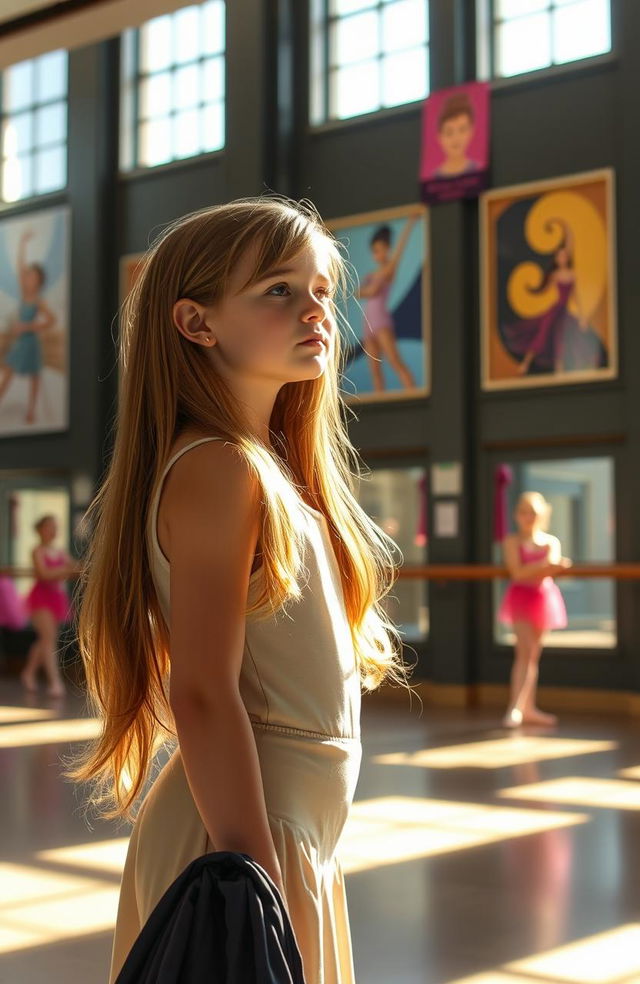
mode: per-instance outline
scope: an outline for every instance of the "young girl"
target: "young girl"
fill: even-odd
[[[413,388],[416,384],[413,375],[402,359],[398,349],[392,312],[388,309],[388,299],[397,269],[412,229],[417,220],[417,216],[409,216],[395,249],[391,249],[392,231],[389,226],[381,226],[374,233],[370,242],[372,256],[378,267],[376,271],[365,276],[359,289],[359,297],[366,300],[365,309],[363,348],[368,359],[375,392],[384,390],[385,384],[381,361],[385,356],[404,388]]]
[[[104,816],[131,815],[159,743],[176,734],[178,744],[138,810],[123,873],[110,976],[113,983],[138,933],[166,889],[193,859],[212,850],[247,853],[265,869],[284,896],[302,954],[307,984],[349,984],[354,980],[343,874],[334,854],[355,789],[361,756],[359,715],[361,683],[371,690],[387,675],[402,679],[399,635],[379,604],[396,577],[395,544],[365,515],[354,495],[352,480],[356,458],[344,426],[338,384],[342,364],[334,296],[344,277],[339,249],[312,208],[267,197],[210,208],[176,221],[148,251],[124,308],[121,339],[122,383],[115,448],[108,476],[90,510],[96,514],[79,622],[79,636],[92,703],[104,722],[101,737],[70,776],[99,782],[93,802],[111,804]]]
[[[36,263],[26,264],[26,244],[34,234],[28,230],[22,234],[18,250],[18,271],[21,299],[18,314],[18,319],[14,326],[18,336],[5,356],[4,376],[0,385],[0,401],[16,373],[30,376],[30,388],[29,401],[25,421],[28,424],[34,423],[36,403],[40,389],[41,375],[43,363],[40,334],[55,324],[55,316],[42,298],[41,293],[45,283],[45,272],[42,266]]]
[[[33,525],[40,538],[40,544],[32,550],[32,560],[37,579],[25,599],[25,606],[31,617],[31,621],[38,637],[29,650],[26,664],[21,675],[23,686],[29,691],[37,691],[37,672],[39,667],[43,668],[48,679],[47,694],[54,697],[64,697],[65,689],[58,665],[57,648],[60,625],[70,620],[72,609],[63,581],[80,570],[78,565],[65,551],[52,546],[58,534],[57,521],[53,515],[45,515]]]
[[[527,492],[520,496],[514,515],[519,532],[507,536],[503,542],[504,560],[512,579],[503,600],[499,614],[500,621],[513,626],[516,637],[515,658],[512,671],[510,701],[503,723],[507,727],[516,727],[522,724],[553,725],[558,721],[554,715],[544,713],[536,707],[536,690],[543,635],[545,631],[566,626],[567,619],[564,601],[553,577],[571,566],[571,561],[561,556],[561,545],[558,539],[545,532],[552,509],[540,493]]]

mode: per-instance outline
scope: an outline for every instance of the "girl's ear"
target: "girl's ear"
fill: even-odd
[[[204,306],[187,298],[181,298],[174,304],[172,312],[173,322],[183,336],[192,342],[209,347],[215,344],[215,338],[212,337],[211,330],[207,325],[205,319],[205,310]]]

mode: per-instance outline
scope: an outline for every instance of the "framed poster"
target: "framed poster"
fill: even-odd
[[[57,207],[0,220],[0,436],[62,431],[68,427],[69,378],[69,213],[68,207]]]
[[[489,86],[488,82],[474,82],[433,92],[425,101],[423,107],[420,176],[423,201],[434,204],[475,197],[488,185],[489,159],[489,119],[490,115]]]
[[[614,174],[609,169],[486,192],[481,198],[480,209],[482,388],[490,390],[559,385],[614,378],[618,370],[615,259]]]
[[[346,351],[345,368],[342,383],[344,399],[360,402],[421,397],[428,395],[430,387],[430,334],[428,212],[424,206],[417,204],[331,220],[327,225],[344,247],[355,276],[355,283],[343,312],[346,324],[340,323],[342,345]]]

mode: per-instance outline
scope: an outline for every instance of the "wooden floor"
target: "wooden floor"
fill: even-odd
[[[557,730],[506,733],[491,713],[390,708],[373,699],[364,709],[364,762],[357,797],[343,842],[358,984],[640,984],[640,725],[630,719],[566,714]],[[0,984],[105,984],[119,881],[128,828],[96,822],[89,828],[78,793],[60,777],[60,755],[89,734],[81,696],[71,696],[59,707],[43,698],[26,701],[14,679],[0,681]]]

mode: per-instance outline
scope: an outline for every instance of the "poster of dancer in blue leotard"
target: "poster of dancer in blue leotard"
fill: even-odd
[[[68,257],[69,253],[68,208],[60,207],[0,221],[0,436],[65,430],[68,425],[68,330],[69,290]]]
[[[616,377],[617,373],[617,336],[615,290],[615,240],[612,171],[601,171],[487,192],[481,200],[482,326],[482,383],[485,390],[571,384]]]
[[[341,343],[345,352],[345,370],[342,381],[343,394],[346,400],[366,401],[411,398],[427,395],[430,387],[430,357],[428,231],[428,212],[422,205],[414,205],[333,220],[327,224],[342,245],[351,266],[354,282],[340,320]]]

